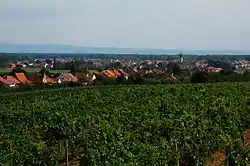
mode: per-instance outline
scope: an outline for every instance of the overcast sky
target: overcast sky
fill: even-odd
[[[43,44],[69,44],[81,46],[109,46],[122,47],[145,48],[166,48],[189,49],[250,49],[250,0],[0,0],[0,42],[14,43]]]

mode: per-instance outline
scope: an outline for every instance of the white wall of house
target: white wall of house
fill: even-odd
[[[92,81],[96,80],[96,76],[95,73],[92,77]]]
[[[10,88],[13,88],[17,86],[14,84],[9,85]]]
[[[60,83],[65,82],[69,82],[71,80],[69,80],[62,75],[61,75],[57,77],[57,82]]]
[[[58,79],[57,83],[58,82],[60,85],[62,83],[61,79]]]

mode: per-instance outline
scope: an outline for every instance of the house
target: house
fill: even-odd
[[[118,69],[119,72],[123,75],[127,75],[128,77],[128,73],[127,73],[122,69]]]
[[[144,75],[140,72],[142,71],[135,68],[131,68],[133,69],[129,69],[127,73],[127,77],[130,76],[138,76],[142,77]]]
[[[222,68],[218,68],[211,66],[208,67],[207,68],[206,66],[205,71],[210,72],[219,72],[223,70]]]
[[[79,81],[85,83],[83,84],[87,84],[87,82],[96,80],[98,76],[98,74],[94,72],[86,71],[84,72],[77,72],[75,75],[75,76],[78,80]]]
[[[56,79],[51,78],[45,74],[44,75],[42,81],[44,84],[56,84],[57,83]]]
[[[32,73],[27,75],[28,79],[30,82],[30,83],[35,84],[42,84],[42,80],[43,76],[41,74],[37,73]]]
[[[31,83],[27,78],[24,73],[15,73],[16,78],[23,84],[30,84]]]
[[[120,72],[117,70],[113,70],[113,74],[114,73],[116,77],[118,77],[122,76]]]
[[[12,63],[8,66],[12,69],[16,68],[16,64]]]
[[[63,73],[57,77],[57,81],[58,83],[69,82],[78,82],[77,76],[76,78],[73,74],[69,73],[65,73],[67,72]]]
[[[183,62],[178,64],[181,70],[190,70],[194,68],[195,68],[196,64],[195,62],[191,61],[183,61]]]
[[[82,80],[86,79],[87,76],[88,75],[82,72],[77,72],[76,74],[75,72],[75,76],[78,80]]]
[[[91,80],[94,81],[97,79],[97,74],[95,73],[94,72]]]
[[[157,69],[153,69],[153,73],[159,75],[166,73],[165,72],[161,70]]]
[[[12,76],[5,76],[4,78],[7,80],[12,82],[16,84],[21,84],[21,82],[14,77]]]
[[[90,76],[89,72],[78,72],[74,74],[76,75],[75,76],[78,80],[80,82],[85,85],[87,85],[89,80],[91,79]]]
[[[111,69],[109,70],[103,70],[100,74],[106,77],[110,78],[125,77],[127,80],[129,75],[123,70],[121,69]]]
[[[6,87],[16,87],[17,86],[15,82],[8,80],[7,80],[4,78],[0,76],[0,83],[4,85]]]
[[[107,70],[104,72],[108,73],[111,77],[117,77],[117,76],[114,72],[113,70]]]
[[[129,76],[130,75],[123,70],[123,69],[119,69],[117,70],[121,75],[121,76],[125,77],[127,80]]]
[[[115,77],[115,74],[107,70],[102,70],[104,71],[100,72],[100,75],[110,78]]]

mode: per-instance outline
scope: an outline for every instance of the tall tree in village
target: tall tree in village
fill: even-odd
[[[44,75],[44,74],[49,75],[50,74],[49,70],[45,69],[46,68],[42,68],[39,73],[39,74]]]
[[[72,61],[70,68],[70,72],[71,74],[75,74],[77,72],[77,68],[75,63],[73,62]]]

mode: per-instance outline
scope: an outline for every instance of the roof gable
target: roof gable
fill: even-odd
[[[121,74],[118,70],[114,70],[113,73],[117,76],[121,76]]]
[[[5,79],[9,81],[11,81],[15,83],[16,84],[21,84],[21,82],[14,77],[12,76],[7,76]]]
[[[113,77],[115,77],[116,76],[114,72],[111,70],[106,70],[107,74],[108,73]]]
[[[58,77],[56,78],[59,79],[63,79],[61,78],[68,80],[68,81],[77,82],[78,80],[73,74],[69,73],[63,73]]]
[[[128,76],[128,72],[127,74],[123,69],[118,69],[118,70],[122,75],[127,76]]]
[[[108,72],[106,71],[108,70],[104,70],[100,73],[103,74],[108,77],[114,77]]]
[[[44,75],[42,82],[45,83],[52,84],[56,84],[57,82],[55,79],[51,78],[45,74]]]
[[[16,84],[14,82],[7,80],[0,76],[0,82],[6,85],[11,85]]]
[[[24,73],[15,73],[15,74],[19,81],[23,84],[30,84],[30,82],[26,77]]]

